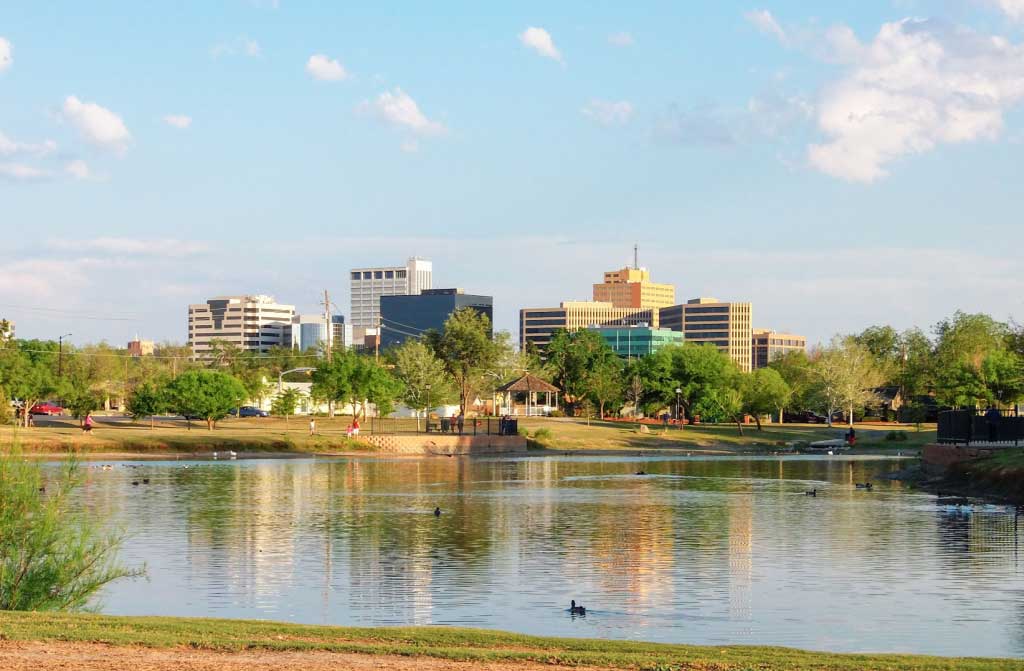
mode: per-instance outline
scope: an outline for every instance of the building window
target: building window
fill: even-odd
[[[376,279],[382,279],[383,275],[383,271],[373,271],[373,278]]]
[[[407,276],[407,271],[405,270],[397,270],[395,274],[395,277],[399,279],[405,279]]]
[[[394,271],[385,271],[384,275],[386,279],[393,279],[394,277]]]

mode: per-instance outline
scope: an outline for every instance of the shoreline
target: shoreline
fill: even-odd
[[[268,621],[56,613],[0,612],[0,660],[7,669],[119,669],[142,662],[146,669],[175,669],[188,658],[191,668],[215,669],[282,668],[315,671],[340,668],[457,669],[541,669],[545,668],[650,669],[738,671],[754,668],[764,671],[800,670],[863,671],[900,668],[915,671],[935,671],[952,668],[968,671],[997,671],[1021,668],[1024,660],[1007,658],[949,657],[894,653],[836,653],[772,646],[729,645],[725,646],[665,644],[625,640],[541,637],[490,630],[436,626],[410,627],[343,627],[304,625]]]

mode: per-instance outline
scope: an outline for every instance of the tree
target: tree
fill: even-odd
[[[332,356],[332,360],[318,367],[312,374],[312,395],[316,398],[348,404],[353,418],[365,416],[366,404],[371,403],[376,406],[378,415],[386,415],[393,411],[394,402],[402,392],[402,383],[372,357],[362,355],[350,350]]]
[[[854,421],[854,411],[864,406],[876,398],[874,390],[881,383],[881,375],[877,369],[872,355],[868,349],[850,337],[842,337],[836,336],[815,363],[818,396],[827,409],[828,423],[832,426],[832,415],[839,409],[848,410],[848,420],[851,427]]]
[[[866,329],[859,334],[852,336],[853,340],[866,348],[873,358],[876,368],[886,382],[892,380],[899,369],[899,364],[902,352],[902,344],[900,335],[892,326],[872,326]]]
[[[493,369],[499,354],[498,349],[490,336],[491,330],[490,320],[487,316],[471,308],[459,308],[447,319],[442,333],[428,332],[425,336],[427,343],[434,351],[437,357],[444,365],[459,391],[460,409],[464,414],[475,395],[475,386],[479,384],[482,374]]]
[[[15,449],[0,456],[0,610],[50,611],[83,609],[98,590],[120,578],[141,576],[144,571],[128,569],[118,563],[116,556],[124,537],[118,532],[103,532],[99,521],[93,522],[82,511],[73,493],[83,480],[77,461],[71,460],[52,481],[44,481],[42,465],[35,460],[27,460]]]
[[[29,426],[30,410],[35,404],[58,391],[58,383],[50,358],[50,351],[55,354],[56,344],[32,340],[6,344],[0,351],[0,384],[11,397],[19,400],[22,405],[21,419],[25,427]]]
[[[587,395],[598,406],[600,419],[604,419],[606,406],[612,404],[617,406],[621,404],[624,392],[623,377],[622,373],[623,369],[622,362],[618,357],[613,355],[613,358],[606,358],[596,361],[589,374],[589,389]]]
[[[408,407],[427,413],[432,405],[444,404],[455,396],[455,391],[443,362],[439,360],[430,347],[415,339],[410,339],[391,352],[395,362],[395,375],[403,386],[401,399]]]
[[[293,387],[287,387],[280,391],[274,398],[271,405],[271,412],[284,417],[287,424],[289,416],[294,414],[297,406],[302,396],[302,392]]]
[[[778,372],[783,381],[787,386],[789,393],[784,406],[779,408],[780,423],[787,407],[801,411],[810,409],[814,402],[811,396],[816,380],[812,362],[804,351],[790,351],[775,359],[769,364],[769,368]]]
[[[1024,395],[1024,360],[1013,351],[1005,350],[997,350],[990,353],[982,360],[981,369],[981,376],[986,392],[986,401],[1007,406],[1019,401]]]
[[[722,395],[715,393],[732,387],[742,393],[736,380],[739,370],[729,356],[711,344],[696,345],[690,342],[680,347],[666,348],[670,351],[672,376],[681,392],[680,399],[683,407],[690,416],[710,414],[714,415],[718,409],[732,408],[735,398],[729,398],[727,405]],[[676,390],[672,389],[670,398],[674,398]],[[726,411],[725,415],[730,417],[735,414]]]
[[[560,328],[553,335],[547,350],[547,364],[553,372],[555,384],[563,390],[567,405],[575,411],[583,399],[590,396],[601,406],[603,415],[603,402],[592,396],[596,385],[602,385],[606,403],[615,395],[614,384],[606,378],[613,375],[617,377],[621,375],[621,363],[614,351],[596,330],[586,329],[570,333]]]
[[[791,390],[778,371],[770,367],[756,370],[744,376],[743,381],[743,411],[753,416],[756,422],[758,431],[762,431],[761,416],[777,411],[781,414],[791,394]]]
[[[207,423],[208,430],[212,430],[215,422],[227,416],[230,410],[239,406],[246,399],[246,391],[241,382],[226,373],[210,370],[190,370],[179,376],[166,385],[166,400],[170,410],[189,419],[193,417],[203,418]]]
[[[134,420],[146,417],[150,418],[152,430],[155,426],[154,416],[167,410],[168,405],[166,392],[159,385],[149,382],[137,385],[127,399],[127,410]]]

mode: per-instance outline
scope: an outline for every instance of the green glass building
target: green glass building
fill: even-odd
[[[636,358],[649,355],[668,345],[681,345],[684,341],[684,333],[668,329],[654,328],[646,326],[592,326],[591,328],[598,332],[614,351],[619,356],[623,358]]]

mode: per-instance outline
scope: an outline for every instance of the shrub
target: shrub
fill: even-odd
[[[566,416],[562,410],[558,409],[554,409],[548,413],[549,417],[557,418],[561,418]]]
[[[533,437],[535,441],[542,442],[547,441],[552,438],[552,434],[550,429],[542,427],[537,429],[534,433]]]
[[[529,433],[527,429],[524,427],[520,426],[517,431],[518,435],[524,437],[529,437]]]
[[[90,598],[105,585],[122,578],[140,576],[144,571],[128,569],[118,563],[116,555],[123,541],[123,533],[104,531],[85,517],[70,495],[82,482],[79,464],[72,459],[51,481],[44,482],[42,465],[34,460],[26,460],[15,447],[0,456],[0,610],[56,611],[85,609]]]

